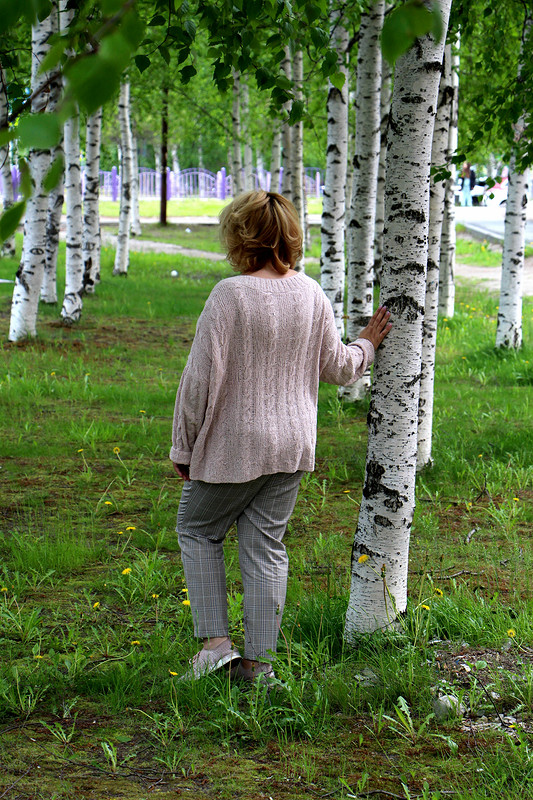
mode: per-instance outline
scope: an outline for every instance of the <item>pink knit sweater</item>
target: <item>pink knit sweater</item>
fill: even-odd
[[[288,278],[270,279],[241,275],[222,280],[212,291],[199,318],[193,345],[177,391],[170,459],[178,464],[190,464],[190,479],[214,483],[239,483],[277,472],[313,471],[314,467],[317,405],[319,381],[348,386],[360,377],[374,358],[374,349],[370,340],[362,339],[345,346],[337,333],[331,304],[316,281],[299,272]]]

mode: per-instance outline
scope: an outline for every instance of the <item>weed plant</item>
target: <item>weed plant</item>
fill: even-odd
[[[367,402],[345,406],[331,386],[320,387],[317,471],[305,478],[286,540],[292,567],[273,687],[244,687],[224,673],[191,684],[178,680],[196,647],[174,527],[180,488],[168,459],[174,396],[204,300],[216,281],[232,273],[227,263],[173,256],[132,254],[128,279],[112,278],[113,252],[103,250],[102,284],[86,299],[80,325],[62,328],[57,306],[40,308],[38,339],[14,345],[6,344],[11,287],[0,283],[2,354],[1,388],[0,653],[0,796],[60,798],[146,797],[153,786],[163,798],[186,792],[188,797],[300,798],[309,794],[345,798],[380,792],[399,797],[515,798],[533,796],[532,726],[533,720],[532,483],[531,368],[532,303],[524,302],[524,347],[518,353],[493,350],[498,300],[467,285],[459,289],[455,317],[440,320],[436,374],[433,467],[419,475],[411,545],[408,607],[395,630],[364,636],[350,649],[343,639],[352,540],[364,474]],[[242,598],[235,533],[230,531],[226,547],[231,635],[242,646]],[[441,719],[434,702],[445,693],[466,716]],[[11,278],[17,262],[0,261],[0,277]],[[59,282],[62,295],[64,250],[62,246]]]

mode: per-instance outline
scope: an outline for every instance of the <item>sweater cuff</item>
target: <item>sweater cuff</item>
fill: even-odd
[[[351,345],[356,345],[362,349],[364,353],[368,365],[372,364],[374,360],[375,356],[375,349],[371,341],[365,338],[359,338],[353,342],[348,343]]]
[[[188,451],[181,450],[173,446],[170,451],[169,456],[170,460],[174,463],[185,465],[189,465],[191,461],[192,454]]]

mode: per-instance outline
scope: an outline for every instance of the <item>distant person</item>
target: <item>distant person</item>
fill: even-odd
[[[462,169],[461,176],[462,183],[461,190],[461,206],[472,206],[472,191],[476,184],[476,178],[474,169],[471,166],[470,162],[464,162]]]
[[[225,666],[244,679],[267,681],[273,674],[271,660],[276,648],[284,608],[289,561],[282,540],[295,505],[302,474],[314,470],[319,381],[347,386],[362,376],[391,327],[388,309],[380,307],[355,342],[345,346],[338,335],[331,304],[317,282],[294,269],[302,249],[302,236],[295,207],[280,194],[255,190],[234,199],[220,214],[221,236],[237,275],[220,281],[213,289],[198,320],[194,342],[177,391],[170,456],[177,474],[185,480],[178,512],[177,529],[195,634],[203,640],[203,648],[196,654],[183,678],[192,680]],[[223,541],[232,524],[236,523],[244,597],[244,655],[243,659],[229,638]]]

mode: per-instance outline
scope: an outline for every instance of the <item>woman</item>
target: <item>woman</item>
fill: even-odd
[[[212,292],[198,321],[195,338],[177,393],[170,458],[178,475],[186,481],[179,506],[177,528],[196,637],[203,638],[203,647],[193,659],[185,678],[196,678],[226,665],[246,679],[270,677],[285,600],[288,562],[282,539],[293,511],[302,474],[314,469],[318,380],[345,386],[360,378],[374,357],[374,352],[391,328],[388,311],[380,307],[355,343],[345,346],[338,335],[331,304],[316,282],[293,268],[301,254],[302,236],[294,206],[281,195],[256,190],[237,197],[220,214],[221,234],[229,259],[238,275],[221,281]],[[244,596],[244,658],[232,645],[228,635],[223,540],[234,521],[237,525],[240,564]]]

